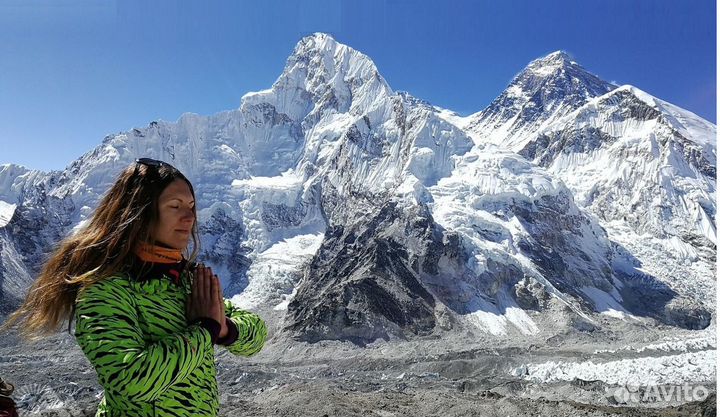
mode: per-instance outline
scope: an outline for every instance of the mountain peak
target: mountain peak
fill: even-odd
[[[288,60],[289,65],[298,62],[322,62],[326,66],[334,66],[339,63],[339,58],[346,56],[352,56],[357,58],[364,63],[371,64],[374,68],[374,64],[370,58],[356,50],[335,40],[331,35],[321,32],[317,32],[310,35],[303,37],[296,45]]]
[[[299,53],[303,54],[314,53],[322,54],[327,52],[334,51],[338,46],[348,48],[347,46],[338,43],[331,35],[321,32],[317,32],[310,35],[303,37],[297,44],[293,53],[294,56]]]
[[[566,63],[572,63],[574,62],[571,57],[568,53],[562,50],[558,50],[549,54],[542,58],[535,60],[538,61],[543,61],[547,63],[559,62]]]
[[[312,40],[318,43],[331,43],[335,44],[337,42],[332,35],[326,33],[320,32],[314,32],[313,34],[303,37],[300,42],[302,42],[305,40]]]
[[[374,77],[381,78],[375,65],[370,57],[348,46],[336,41],[330,34],[316,32],[301,39],[296,45],[292,53],[289,57],[284,71],[280,78],[291,76],[296,76],[300,78],[310,77],[311,78],[321,76],[315,81],[326,86],[336,75],[340,75],[340,82],[346,77],[359,77],[363,78]]]
[[[242,99],[245,107],[266,103],[275,106],[276,111],[289,116],[292,120],[299,121],[311,113],[318,118],[327,111],[344,113],[351,110],[362,113],[393,93],[370,57],[348,46],[336,41],[330,34],[317,32],[302,38],[296,45],[292,53],[287,60],[283,72],[273,85],[272,89],[259,92],[246,94]]]
[[[496,144],[512,148],[523,145],[530,133],[553,121],[581,107],[591,99],[607,93],[617,87],[589,72],[571,58],[568,53],[559,50],[534,60],[513,79],[509,85],[487,108],[469,117],[466,125],[475,135],[476,140],[488,140]]]
[[[541,58],[536,59],[531,62],[526,69],[526,71],[531,71],[536,75],[545,76],[550,75],[556,72],[556,70],[563,68],[573,68],[585,70],[580,65],[572,59],[570,55],[564,51],[558,50],[547,55]]]

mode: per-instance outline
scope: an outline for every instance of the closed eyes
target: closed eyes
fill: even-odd
[[[167,207],[174,209],[178,209],[181,207],[178,205],[172,205]],[[193,205],[188,207],[192,210],[196,209],[195,208],[195,206]]]

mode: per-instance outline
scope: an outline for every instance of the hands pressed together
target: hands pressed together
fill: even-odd
[[[197,318],[204,317],[211,318],[217,321],[221,325],[219,337],[225,337],[228,332],[225,316],[225,310],[222,290],[218,276],[212,273],[211,267],[205,267],[203,263],[198,265],[194,273],[194,277],[191,295],[187,298],[186,307],[186,317],[189,323],[193,322]]]

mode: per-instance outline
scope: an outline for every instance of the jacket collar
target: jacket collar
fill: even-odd
[[[146,242],[140,242],[134,252],[140,259],[146,262],[161,263],[176,263],[183,260],[183,256],[180,250],[164,246],[159,244],[153,245]]]
[[[134,281],[145,281],[154,278],[159,278],[164,276],[169,279],[174,283],[179,285],[182,273],[186,268],[187,260],[183,259],[179,262],[173,263],[157,263],[144,261],[137,256],[133,256],[133,258],[127,269],[130,276]]]

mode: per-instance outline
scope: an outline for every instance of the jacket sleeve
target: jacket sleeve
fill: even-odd
[[[236,325],[238,332],[238,336],[235,342],[224,347],[231,353],[238,356],[251,356],[259,352],[264,345],[267,335],[267,330],[265,322],[256,314],[235,307],[228,299],[224,299],[225,309],[225,315]]]
[[[131,400],[148,402],[156,399],[171,386],[186,379],[201,363],[207,352],[214,349],[209,332],[196,324],[188,326],[184,331],[169,335],[153,343],[144,341],[140,330],[135,302],[130,292],[126,288],[108,279],[93,284],[81,291],[76,300],[76,323],[75,336],[81,348],[98,374],[99,382],[106,390]]]

